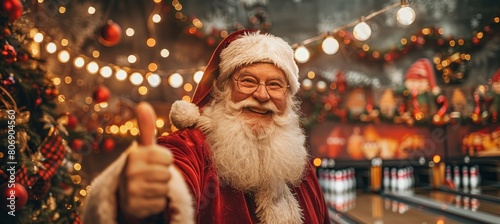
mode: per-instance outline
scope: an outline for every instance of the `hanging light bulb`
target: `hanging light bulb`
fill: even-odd
[[[297,62],[304,63],[308,61],[310,57],[310,53],[308,49],[304,46],[300,45],[295,51],[295,60],[296,58]]]
[[[413,23],[415,19],[416,16],[414,11],[409,5],[407,1],[408,0],[401,0],[401,8],[398,10],[397,15],[397,21],[402,25],[409,25]]]
[[[175,73],[171,75],[168,79],[168,83],[174,88],[180,88],[178,87],[182,86],[183,82],[183,78],[179,73]]]
[[[356,39],[360,41],[364,41],[368,39],[371,35],[372,31],[370,27],[364,20],[364,18],[362,18],[360,23],[359,23],[355,26],[353,30],[353,34]]]
[[[339,44],[337,40],[333,37],[332,36],[328,36],[322,43],[322,49],[326,54],[331,55],[335,54],[338,50],[339,48]]]

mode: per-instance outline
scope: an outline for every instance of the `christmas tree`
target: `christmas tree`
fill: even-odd
[[[61,118],[66,117],[61,115],[54,100],[59,93],[50,76],[46,71],[40,52],[30,33],[34,27],[28,18],[29,10],[24,10],[20,0],[2,0],[0,6],[0,24],[1,28],[0,39],[1,48],[0,63],[0,137],[0,208],[0,217],[1,223],[79,223],[78,211],[81,202],[80,197],[85,195],[85,191],[80,188],[81,176],[76,173],[80,168],[80,155],[73,152],[67,145],[66,140],[75,134],[67,132]]]

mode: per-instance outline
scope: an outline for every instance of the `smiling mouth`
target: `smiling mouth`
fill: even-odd
[[[264,114],[265,114],[272,112],[266,109],[262,109],[253,107],[247,107],[247,109],[255,113]]]

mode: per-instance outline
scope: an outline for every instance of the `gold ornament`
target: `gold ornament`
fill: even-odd
[[[47,204],[50,211],[52,211],[56,209],[56,207],[57,207],[55,198],[54,198],[51,193],[49,197],[47,200]]]

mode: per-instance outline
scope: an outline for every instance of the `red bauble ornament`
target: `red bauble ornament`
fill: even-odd
[[[0,192],[1,198],[0,203],[2,208],[9,210],[12,210],[11,207],[15,209],[16,210],[18,210],[24,207],[28,199],[28,193],[26,189],[22,184],[18,183],[6,183],[0,186]]]
[[[29,56],[25,53],[20,53],[18,54],[17,55],[17,59],[21,61],[21,62],[25,62],[29,60]]]
[[[104,150],[104,151],[109,152],[113,151],[115,147],[115,142],[114,140],[110,138],[107,138],[103,140],[102,146]]]
[[[117,45],[121,40],[122,36],[122,32],[121,27],[117,24],[110,20],[109,20],[106,25],[100,28],[99,32],[99,36],[98,38],[99,42],[105,46],[109,47]]]
[[[76,151],[79,151],[83,146],[84,145],[84,141],[81,139],[74,139],[71,143],[71,148]]]
[[[38,97],[35,101],[35,106],[38,107],[42,104],[43,101],[42,98]]]
[[[23,7],[21,1],[19,0],[1,0],[0,5],[1,8],[4,13],[8,16],[10,21],[13,21],[21,17],[23,11]]]
[[[77,127],[79,122],[78,121],[77,117],[71,114],[68,114],[67,117],[67,122],[66,126],[68,129],[73,130]]]
[[[96,103],[107,102],[110,97],[111,94],[109,89],[107,87],[103,86],[99,86],[94,90],[93,94],[93,98]]]
[[[13,63],[17,58],[17,52],[16,52],[14,47],[13,46],[9,44],[5,44],[2,49],[1,54],[5,62],[11,64],[9,63]]]

